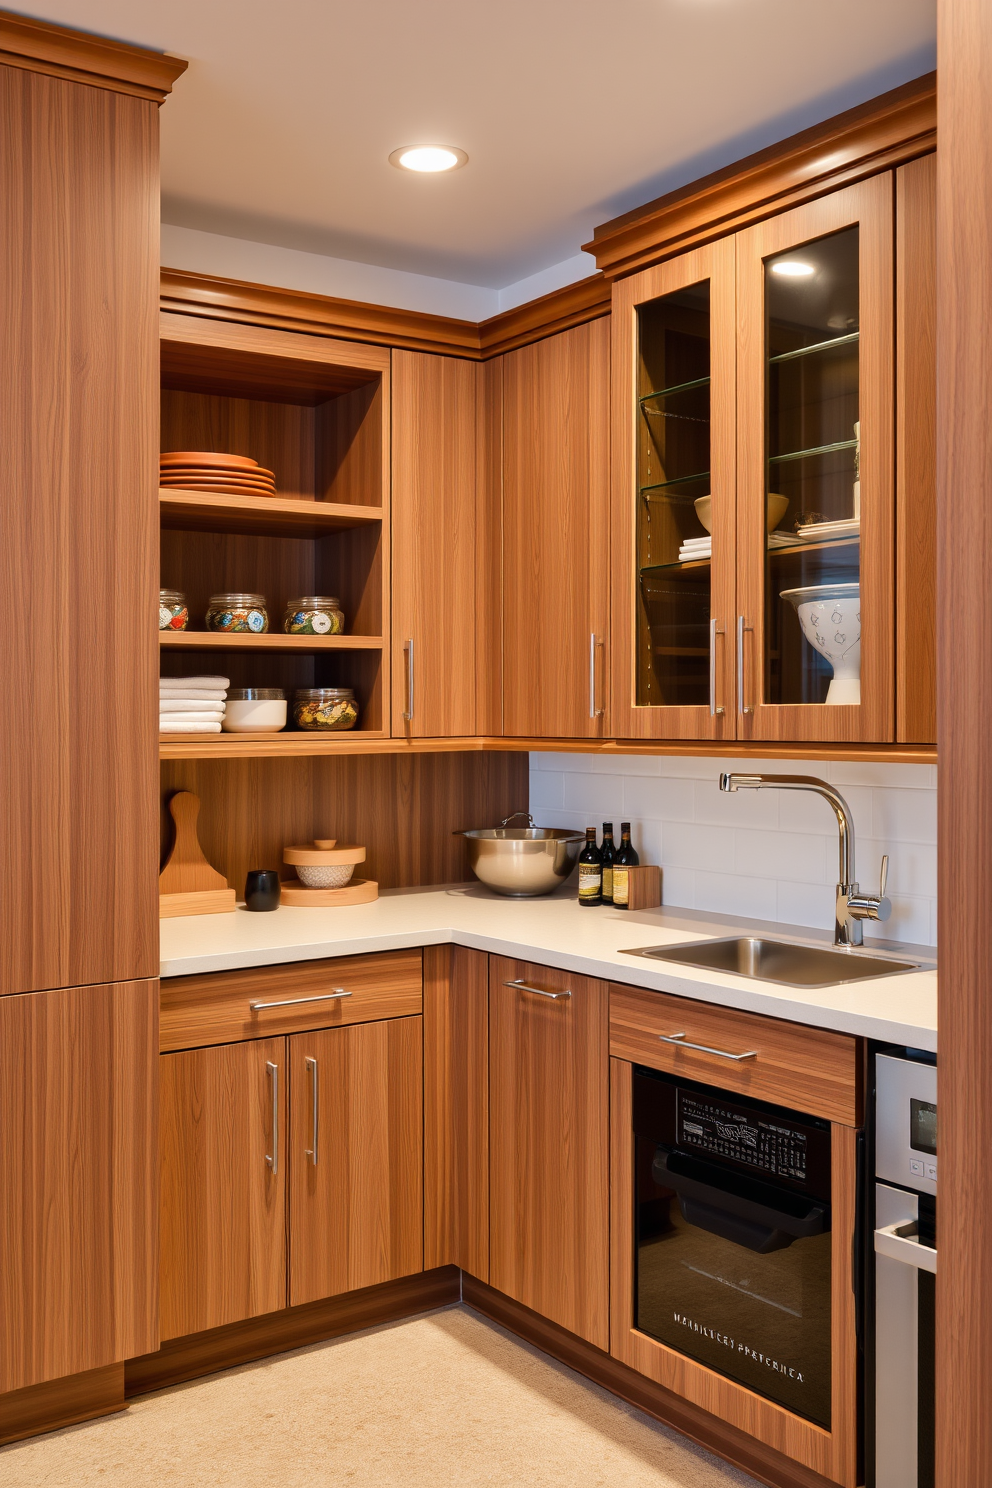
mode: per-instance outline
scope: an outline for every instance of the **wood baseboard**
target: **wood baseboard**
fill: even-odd
[[[127,1399],[164,1387],[382,1323],[393,1321],[457,1302],[460,1297],[460,1274],[456,1266],[447,1266],[317,1302],[289,1308],[211,1330],[167,1341],[157,1352],[126,1361],[123,1391]]]
[[[788,1458],[626,1366],[590,1344],[464,1272],[461,1277],[463,1302],[569,1367],[772,1488],[836,1488],[836,1484]]]
[[[115,1364],[26,1387],[0,1395],[0,1445],[41,1434],[90,1419],[122,1411],[126,1408],[124,1388],[124,1363]]]

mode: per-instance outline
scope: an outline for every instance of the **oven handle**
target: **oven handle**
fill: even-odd
[[[811,1201],[805,1215],[793,1215],[677,1170],[680,1154],[658,1146],[652,1166],[652,1177],[659,1186],[673,1188],[677,1194],[681,1211],[687,1222],[759,1253],[767,1253],[788,1247],[794,1240],[818,1235],[830,1229],[829,1206]],[[705,1166],[697,1159],[690,1159],[694,1165]]]
[[[921,1243],[918,1237],[918,1226],[915,1220],[889,1225],[874,1231],[874,1249],[877,1254],[934,1274],[937,1269],[937,1250]]]

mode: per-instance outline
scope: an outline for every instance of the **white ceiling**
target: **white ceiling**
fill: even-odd
[[[599,222],[934,67],[935,0],[463,0],[46,0],[17,7],[24,13],[178,54],[191,61],[162,114],[163,220],[179,226],[480,285],[504,286],[575,254]],[[413,176],[389,166],[387,156],[396,146],[420,142],[454,143],[469,152],[469,165],[445,177]]]

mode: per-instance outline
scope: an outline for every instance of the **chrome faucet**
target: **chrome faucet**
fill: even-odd
[[[757,789],[768,788],[811,791],[822,796],[835,812],[839,833],[839,881],[836,888],[835,915],[835,945],[846,947],[863,945],[863,921],[867,919],[885,922],[891,913],[891,903],[885,896],[889,855],[882,856],[879,895],[861,894],[855,875],[855,852],[853,819],[846,801],[833,787],[818,778],[787,775],[751,775],[721,772],[719,779],[721,791],[734,793],[741,789]]]

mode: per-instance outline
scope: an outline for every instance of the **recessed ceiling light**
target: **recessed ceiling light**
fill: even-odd
[[[816,271],[815,266],[795,260],[785,260],[771,264],[772,271],[782,276],[795,278],[812,276]]]
[[[462,166],[469,160],[466,152],[456,147],[448,146],[425,145],[401,147],[389,155],[389,162],[399,168],[420,173],[432,173],[445,172]]]

